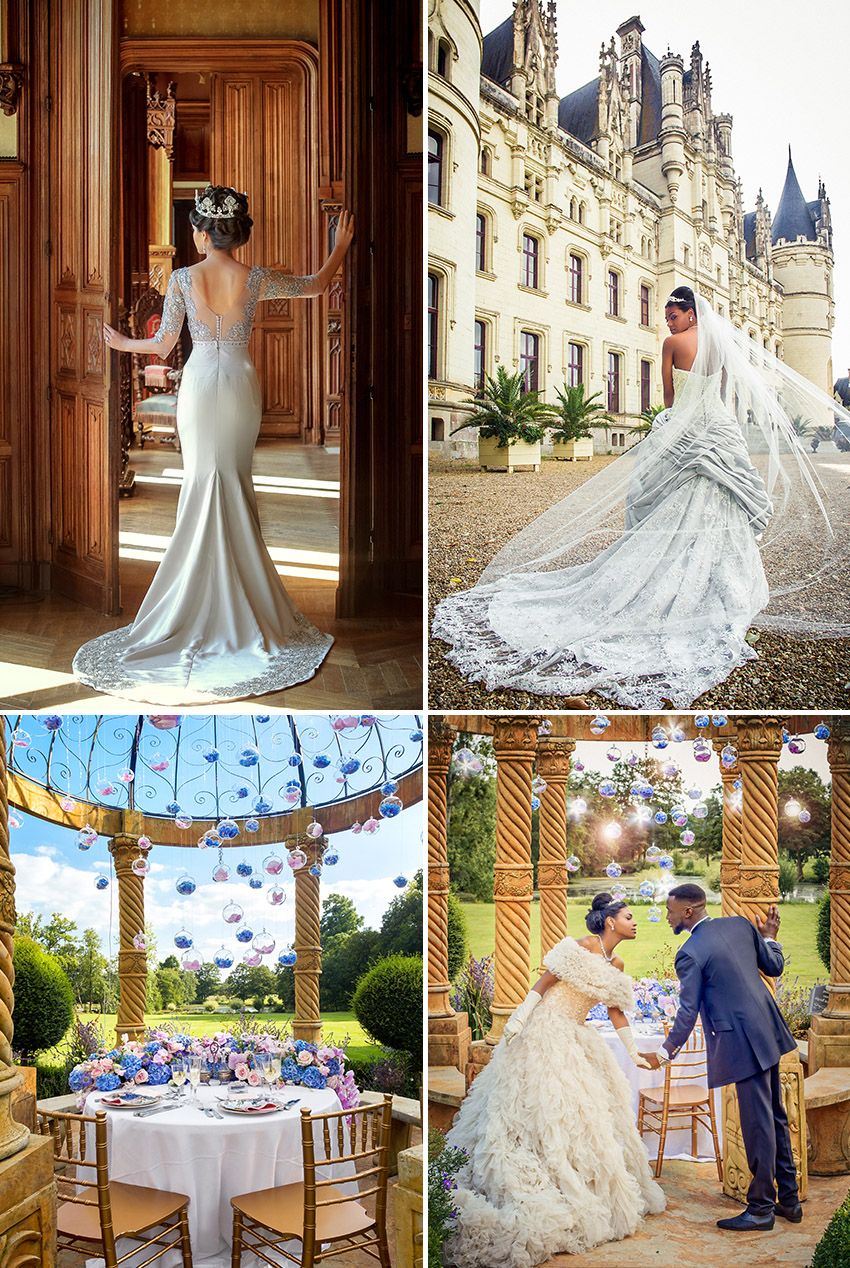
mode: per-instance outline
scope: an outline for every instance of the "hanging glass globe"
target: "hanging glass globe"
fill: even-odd
[[[238,761],[240,765],[246,768],[250,768],[257,765],[260,755],[258,748],[253,745],[247,745],[239,752]]]
[[[288,757],[287,762],[288,765],[293,768],[299,768],[302,764],[302,759],[301,755],[297,753],[293,753]]]
[[[795,818],[799,817],[801,806],[797,800],[791,799],[786,803],[784,809],[787,816]]]
[[[245,860],[241,860],[236,867],[236,872],[239,877],[246,879],[251,876],[253,872],[253,868],[251,864]]]
[[[735,765],[738,755],[736,747],[731,744],[726,744],[721,751],[721,761],[724,767],[728,769]]]
[[[281,858],[274,853],[272,853],[263,860],[263,869],[266,874],[270,876],[275,876],[281,874],[283,867],[283,862]]]
[[[616,862],[612,862],[607,865],[605,870],[608,877],[614,879],[619,877],[622,873],[622,868],[620,864]]]
[[[171,760],[163,756],[161,756],[151,761],[150,766],[153,771],[157,773],[163,772],[169,768]]]
[[[538,736],[545,738],[551,736],[553,729],[553,725],[550,719],[547,718],[542,720],[538,727]]]
[[[684,827],[688,821],[688,811],[683,807],[675,807],[670,811],[670,816],[674,824],[678,827]]]
[[[830,729],[825,723],[819,723],[814,730],[814,734],[816,738],[824,740],[830,738]]]
[[[717,728],[724,728],[727,724],[727,718],[725,714],[719,713],[711,715],[711,724]]]
[[[339,853],[335,848],[331,846],[324,853],[322,861],[325,866],[335,866],[339,860]]]
[[[323,831],[322,825],[316,821],[314,821],[309,824],[305,830],[306,834],[313,839],[321,838]]]
[[[383,796],[391,796],[395,795],[398,789],[398,784],[390,780],[385,782],[381,785],[380,790]]]
[[[232,840],[239,835],[239,827],[235,820],[227,818],[218,823],[218,829],[219,837],[223,840]]]
[[[618,882],[611,886],[611,896],[612,900],[618,902],[626,900],[627,896],[625,889],[621,883]]]
[[[262,889],[263,885],[262,879],[259,875],[255,874],[248,879],[248,886],[253,890],[257,890]]]
[[[667,822],[668,817],[666,811],[660,810],[654,814],[654,821],[659,824],[662,825]],[[652,849],[657,849],[657,847],[649,847]],[[648,850],[647,852],[647,858],[648,856]]]
[[[301,802],[301,792],[300,787],[296,789],[288,789],[284,792],[283,797],[284,801],[289,805],[293,806]]]
[[[709,761],[711,757],[712,750],[708,744],[700,740],[695,740],[693,747],[693,754],[696,761],[702,763]]]
[[[657,845],[653,844],[647,848],[645,856],[648,861],[655,862],[661,857],[662,851]],[[666,820],[666,814],[665,816],[665,822]]]
[[[253,931],[249,925],[244,924],[236,931],[236,940],[244,944],[252,942],[254,935]]]
[[[192,823],[192,818],[187,814],[181,813],[176,815],[174,821],[176,826],[181,829],[185,830],[191,827]]]
[[[109,780],[105,779],[97,782],[96,785],[96,792],[101,796],[107,797],[113,795],[116,791],[115,787]]]
[[[202,756],[205,761],[211,764],[218,762],[220,755],[219,751],[216,747],[211,745],[203,750]]]
[[[538,810],[540,806],[540,799],[536,796],[532,796],[531,801],[531,807],[532,811]]]
[[[269,722],[271,715],[257,715],[256,721],[261,724]]]
[[[327,769],[331,764],[331,759],[326,753],[320,753],[315,755],[312,761],[313,767],[320,770]]]
[[[628,767],[633,768],[639,763],[639,756],[634,751],[630,751],[626,757],[625,762]]]
[[[639,891],[640,895],[646,898],[651,898],[654,892],[654,887],[652,883],[648,881],[643,881],[639,887]]]
[[[366,727],[372,727],[377,721],[376,715],[362,714],[359,718],[359,725]]]
[[[651,732],[651,742],[654,748],[662,750],[668,746],[669,738],[665,729],[659,725],[656,725]]]
[[[674,865],[674,861],[671,855],[665,854],[659,858],[658,862],[660,867],[665,870],[671,870]]]
[[[603,780],[599,786],[599,794],[607,799],[615,795],[616,787],[612,781],[608,780]]]
[[[373,818],[368,818],[363,825],[363,831],[370,835],[376,834],[380,827],[379,821]]]
[[[222,910],[222,916],[225,922],[233,924],[238,923],[242,920],[244,912],[241,906],[233,902],[229,902]]]
[[[126,785],[131,783],[134,781],[135,777],[134,771],[128,767],[124,767],[117,772],[116,777],[120,782]]]
[[[673,779],[678,773],[678,767],[674,761],[666,761],[662,767],[662,773],[668,778]]]
[[[48,715],[40,718],[40,720],[47,731],[52,732],[61,729],[63,722],[62,716],[58,715]]]
[[[348,758],[339,763],[339,769],[342,775],[346,776],[354,774],[360,769],[361,763],[357,758]]]
[[[612,821],[611,823],[607,824],[604,830],[604,834],[608,840],[615,840],[620,838],[622,834],[622,828],[620,824]]]
[[[149,851],[152,847],[152,841],[147,835],[143,835],[138,838],[137,846],[142,851]]]
[[[362,833],[362,825],[357,821],[351,825],[350,830],[354,835],[358,835]]]
[[[196,952],[187,950],[180,959],[181,968],[185,971],[196,972],[200,970],[202,966],[202,961]]]
[[[174,935],[174,944],[177,949],[184,950],[188,950],[193,944],[193,939],[191,934],[183,928]]]
[[[574,854],[567,857],[565,864],[567,871],[573,873],[579,870],[581,865],[580,859]]]
[[[393,880],[394,885],[399,888],[402,889],[406,887],[408,883],[407,878],[402,874],[398,874]]]
[[[403,808],[403,802],[398,796],[390,795],[383,798],[379,804],[378,810],[380,815],[384,818],[393,819],[400,813]]]
[[[208,834],[204,834],[198,839],[197,848],[201,850],[206,850],[213,844]]]
[[[12,733],[11,738],[12,745],[17,747],[26,748],[30,746],[31,742],[31,736],[24,730],[20,728],[16,728]]]
[[[143,877],[149,874],[150,870],[150,865],[146,857],[139,855],[131,864],[131,871],[138,877]]]
[[[800,735],[795,735],[789,739],[788,748],[791,753],[797,755],[802,754],[806,749],[806,742]]]
[[[686,829],[680,833],[680,840],[683,845],[687,847],[693,845],[695,839],[695,835],[693,831],[689,829]]]
[[[255,813],[261,815],[269,813],[272,809],[272,805],[270,801],[261,795],[253,801],[253,809]]]
[[[155,728],[161,730],[169,730],[178,727],[182,721],[182,715],[147,715],[147,721]]]
[[[291,946],[287,946],[278,954],[278,962],[285,967],[292,967],[297,961],[297,955],[295,951]]]
[[[656,905],[648,907],[647,916],[650,923],[657,923],[660,921],[662,914],[661,908]]]
[[[613,763],[618,762],[621,758],[622,754],[618,746],[614,744],[607,749],[606,754],[607,759]]]
[[[285,890],[280,886],[275,885],[268,890],[266,897],[269,904],[273,906],[278,906],[285,902],[286,896]]]
[[[184,897],[190,896],[196,891],[196,881],[192,876],[187,873],[178,878],[175,884],[176,893]]]
[[[99,874],[95,877],[94,884],[96,889],[100,891],[104,890],[108,888],[109,882],[108,878],[103,874]]]
[[[266,955],[270,954],[274,951],[276,943],[274,937],[265,930],[265,929],[253,939],[252,947],[262,955]]]
[[[708,727],[710,723],[710,719],[708,714],[702,713],[694,716],[694,726],[701,729]]]
[[[702,791],[698,786],[694,785],[687,790],[687,796],[690,800],[697,801],[701,799],[702,795]]]
[[[811,818],[811,812],[804,808],[800,810],[799,817],[799,822],[805,824],[810,822]]]
[[[147,939],[145,934],[140,931],[132,939],[134,947],[137,951],[146,951],[147,947]]]
[[[230,878],[230,867],[222,862],[218,862],[214,868],[212,874],[212,878],[214,882],[219,883],[227,882]]]
[[[215,954],[213,958],[213,963],[220,969],[227,969],[233,966],[234,959],[232,954],[226,947],[222,946]]]
[[[180,813],[181,807],[177,801],[172,801],[167,803],[165,809],[169,815],[174,816]]]
[[[316,862],[311,865],[309,869],[309,874],[317,878],[322,875],[322,865]]]
[[[648,800],[654,796],[654,789],[650,784],[646,783],[641,786],[640,795],[643,799]]]
[[[577,797],[572,800],[570,804],[570,813],[575,818],[579,818],[587,812],[587,803],[583,798]]]
[[[422,729],[417,728],[409,731],[409,739],[411,742],[418,743],[422,741],[424,733]]]
[[[256,819],[250,818],[245,821],[244,826],[246,832],[253,833],[257,832],[259,829],[259,823]]]
[[[67,796],[60,799],[60,806],[62,810],[69,813],[77,809],[77,803],[72,797]]]
[[[692,809],[692,813],[695,818],[701,820],[707,818],[708,814],[708,806],[701,802],[695,805]]]
[[[681,727],[677,726],[672,729],[671,738],[674,743],[679,743],[684,742],[687,737],[685,732]]]
[[[8,824],[9,828],[14,829],[20,828],[24,822],[15,812],[10,812],[8,816]]]
[[[545,791],[547,787],[546,783],[541,776],[538,775],[533,778],[531,787],[533,791],[539,794]]]
[[[286,860],[288,865],[294,872],[304,867],[307,862],[307,857],[303,850],[299,849],[291,850],[287,855]]]
[[[589,728],[592,734],[597,735],[603,734],[610,724],[609,719],[604,715],[600,714],[595,716],[589,724]]]

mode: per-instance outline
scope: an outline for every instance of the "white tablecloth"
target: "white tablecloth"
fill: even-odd
[[[253,1117],[224,1113],[221,1120],[208,1117],[190,1105],[138,1119],[130,1109],[107,1109],[110,1179],[185,1194],[190,1198],[188,1213],[194,1264],[209,1268],[230,1268],[233,1212],[229,1199],[240,1194],[295,1182],[303,1178],[300,1110],[305,1107],[313,1113],[337,1112],[341,1106],[335,1091],[286,1086],[280,1100],[299,1099],[291,1110]],[[199,1103],[214,1105],[227,1090],[216,1085],[198,1087]],[[181,1264],[179,1254],[170,1252],[159,1262],[166,1268]],[[99,1106],[99,1093],[88,1097],[85,1112],[92,1115]],[[320,1179],[338,1174],[339,1169],[316,1168]],[[322,1156],[321,1138],[315,1137],[317,1160]]]
[[[662,1086],[664,1079],[663,1071],[647,1070],[635,1066],[610,1023],[603,1023],[596,1026],[610,1048],[629,1083],[632,1094],[632,1106],[636,1120],[638,1112],[639,1089]],[[665,1148],[665,1158],[693,1158],[690,1125],[674,1130],[669,1128]],[[657,1051],[665,1039],[663,1032],[651,1031],[635,1023],[632,1028],[639,1053]],[[714,1160],[714,1148],[710,1131],[701,1124],[698,1128],[697,1144],[699,1160]],[[718,1138],[722,1152],[722,1122],[720,1088],[713,1092]],[[651,1158],[657,1158],[659,1135],[652,1133],[647,1133],[643,1137]],[[673,1087],[677,1082],[674,1068]]]

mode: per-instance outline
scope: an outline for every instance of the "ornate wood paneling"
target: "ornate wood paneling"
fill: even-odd
[[[51,455],[52,497],[52,584],[58,591],[107,612],[118,611],[118,573],[117,492],[120,456],[116,392],[110,390],[118,368],[103,354],[102,321],[118,318],[111,310],[110,281],[116,275],[115,228],[117,164],[112,153],[117,146],[115,76],[116,47],[112,0],[66,0],[52,10],[51,49],[52,120],[50,133],[52,181],[50,206],[52,326],[51,351],[52,403],[51,431],[56,445]]]
[[[27,433],[24,426],[25,406],[23,377],[20,372],[21,322],[24,315],[19,307],[19,287],[23,285],[22,268],[21,183],[24,172],[23,164],[5,161],[0,166],[0,290],[0,580],[14,584],[19,581],[19,563],[22,551],[21,473],[27,462]]]
[[[189,180],[205,184],[210,170],[210,106],[208,102],[177,102],[177,123],[175,141],[174,180],[179,181]]]

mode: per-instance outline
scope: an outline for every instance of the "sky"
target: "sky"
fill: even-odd
[[[239,903],[255,933],[267,930],[276,940],[275,952],[264,962],[273,966],[280,948],[294,935],[294,883],[289,867],[283,866],[286,901],[273,907],[265,896],[273,881],[264,875],[264,890],[254,892],[234,871],[243,858],[259,873],[272,846],[239,846],[251,837],[242,831],[237,848],[228,847],[223,856],[231,868],[231,880],[224,884],[211,881],[217,855],[213,849],[159,847],[155,839],[150,855],[151,870],[145,881],[145,918],[153,927],[159,961],[172,953],[181,956],[173,941],[175,934],[187,929],[203,959],[209,961],[223,942],[234,952],[236,964],[246,948],[235,941],[236,926],[224,922],[221,911],[230,900]],[[118,891],[105,838],[100,838],[84,853],[78,848],[76,831],[10,809],[23,823],[10,829],[11,857],[16,869],[16,904],[19,912],[32,911],[48,918],[57,911],[74,921],[80,931],[91,926],[99,933],[105,955],[118,953]],[[380,830],[371,836],[344,831],[330,837],[339,854],[339,862],[322,873],[321,897],[338,892],[351,898],[368,927],[378,928],[388,904],[403,891],[393,883],[400,874],[410,879],[423,864],[423,811],[421,802],[404,808],[394,819],[381,819]],[[192,897],[183,898],[176,892],[175,882],[186,871],[198,884]],[[95,890],[94,879],[100,873],[111,881],[104,891]],[[398,718],[403,733],[415,724],[413,715]],[[282,858],[286,854],[282,846],[275,852]],[[32,726],[34,744],[41,742]],[[190,830],[186,834],[192,840],[198,836]]]
[[[617,27],[635,13],[642,19],[645,45],[659,58],[669,50],[682,56],[687,68],[693,43],[697,40],[712,71],[714,111],[733,115],[732,151],[737,174],[743,181],[745,211],[753,211],[759,187],[775,216],[785,178],[789,143],[800,184],[807,201],[816,198],[819,177],[823,177],[830,200],[834,231],[836,320],[833,335],[833,361],[836,377],[850,366],[850,173],[846,144],[847,105],[843,53],[850,44],[850,5],[828,0],[809,11],[783,0],[768,5],[719,0],[702,7],[649,0],[637,5],[601,0],[587,7],[559,0],[557,91],[563,96],[596,77],[601,43],[608,44]],[[485,35],[513,12],[512,0],[480,0],[481,29]]]

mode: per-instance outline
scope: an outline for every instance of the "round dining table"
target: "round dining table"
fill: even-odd
[[[300,1181],[303,1177],[300,1110],[305,1107],[313,1113],[332,1113],[342,1108],[335,1092],[288,1085],[274,1095],[281,1104],[296,1100],[293,1107],[266,1114],[236,1114],[223,1109],[229,1098],[226,1085],[200,1085],[197,1105],[186,1095],[178,1106],[140,1117],[128,1108],[111,1108],[100,1103],[107,1094],[95,1093],[88,1097],[85,1113],[106,1109],[110,1179],[189,1195],[188,1215],[194,1266],[206,1268],[230,1268],[233,1212],[229,1200],[237,1195]],[[339,1163],[317,1168],[317,1178],[341,1178]],[[161,1258],[162,1268],[179,1268],[182,1259],[178,1250]],[[175,1105],[165,1088],[159,1095],[163,1105]],[[207,1117],[202,1108],[214,1107],[222,1117]],[[322,1155],[320,1138],[314,1132],[317,1161]],[[152,1090],[141,1086],[138,1093],[147,1095]]]

